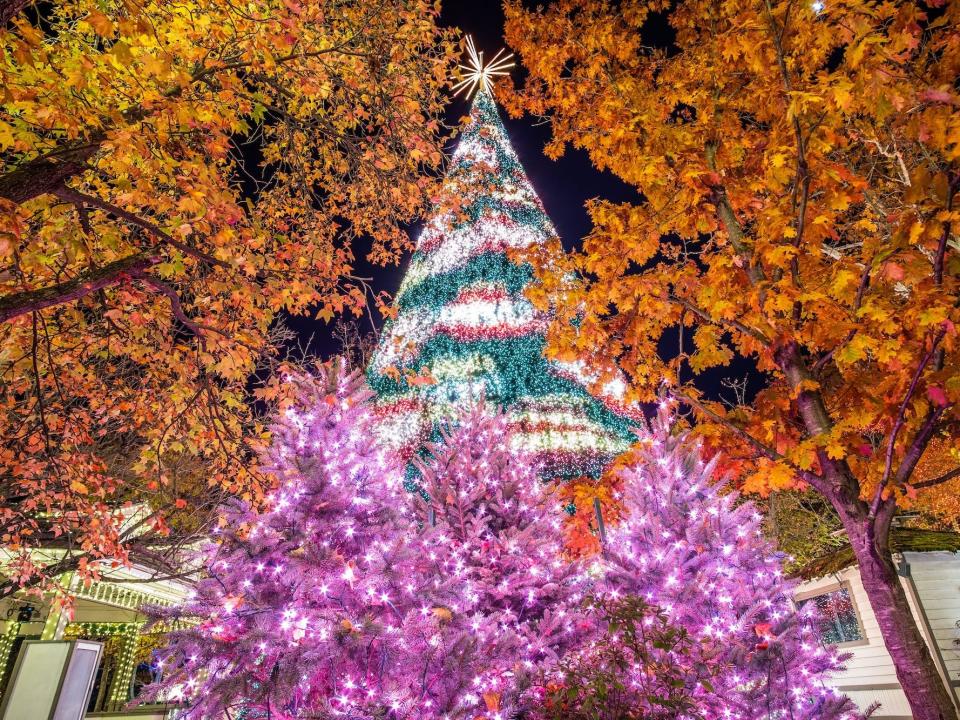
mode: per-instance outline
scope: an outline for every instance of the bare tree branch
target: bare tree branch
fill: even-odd
[[[54,306],[77,300],[101,289],[124,282],[133,275],[159,263],[161,258],[145,252],[125,257],[98,268],[93,268],[72,279],[49,287],[15,293],[0,298],[0,323],[31,312],[35,312]]]
[[[0,197],[17,204],[21,204],[36,197],[51,193],[64,186],[66,180],[85,171],[87,167],[86,161],[99,149],[100,143],[85,145],[57,161],[44,158],[35,159],[14,170],[0,176]]]
[[[807,483],[817,488],[823,486],[823,479],[811,472],[800,468],[783,455],[759,440],[745,430],[726,418],[713,411],[696,399],[674,390],[668,390],[669,394],[677,400],[690,405],[714,421],[729,429],[748,443],[764,456],[771,460],[782,462],[790,466],[793,471]]]
[[[178,293],[174,288],[159,280],[145,273],[138,273],[136,277],[142,280],[166,296],[170,302],[171,310],[174,316],[181,324],[190,329],[192,333],[196,336],[203,346],[205,339],[204,330],[213,329],[192,320],[183,309]]]
[[[74,204],[79,208],[85,206],[91,206],[110,213],[127,222],[143,229],[161,241],[202,262],[231,270],[233,269],[229,264],[193,247],[175,239],[157,225],[117,206],[105,200],[78,191],[71,188],[62,187],[53,191],[54,195],[60,199]]]
[[[938,245],[933,264],[934,276],[934,280],[937,286],[942,285],[944,263],[944,259],[948,241],[951,233],[952,223],[948,220],[944,225]],[[948,195],[946,205],[947,213],[953,209],[953,203],[958,184],[960,184],[960,172],[953,172],[948,187]]]
[[[757,340],[765,345],[770,345],[770,340],[761,332],[745,325],[736,320],[714,319],[709,314],[686,299],[671,294],[667,296],[670,301],[680,305],[685,308],[705,322],[716,326],[732,328]]]
[[[938,346],[945,334],[945,330],[941,329],[934,337],[929,349],[922,359],[917,368],[898,410],[887,446],[884,471],[871,503],[870,515],[875,516],[880,504],[882,496],[887,486],[892,473],[894,455],[897,438],[906,420],[906,412],[914,396],[921,376],[934,356]],[[917,433],[919,438],[922,433]]]
[[[905,454],[895,476],[896,485],[906,484],[927,447],[930,441],[938,430],[939,423],[943,416],[953,405],[932,407]]]
[[[17,15],[29,6],[33,4],[34,0],[0,0],[0,27],[6,27],[9,22]]]
[[[947,482],[955,478],[960,477],[960,467],[957,467],[937,477],[922,481],[922,482],[912,484],[914,489],[919,490],[936,486]]]

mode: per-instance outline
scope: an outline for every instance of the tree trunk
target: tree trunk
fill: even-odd
[[[0,176],[0,197],[18,205],[45,194],[52,193],[63,187],[66,181],[86,170],[86,161],[96,153],[100,140],[78,149],[69,151],[58,161],[40,158],[29,161],[5,174]]]
[[[905,591],[896,572],[888,544],[889,527],[897,505],[892,497],[877,510],[877,517],[870,517],[870,507],[860,498],[861,488],[845,459],[833,460],[821,449],[817,455],[824,475],[820,484],[814,483],[816,489],[829,500],[840,516],[856,557],[862,582],[874,613],[886,647],[893,661],[898,679],[910,704],[915,720],[960,720],[928,647],[911,612]],[[834,427],[819,389],[804,389],[798,393],[796,401],[799,414],[810,437],[829,435]],[[795,342],[788,342],[776,350],[775,359],[793,388],[800,387],[804,380],[813,379]]]
[[[24,9],[29,5],[32,5],[34,0],[0,0],[0,27],[6,27],[9,22]]]
[[[160,262],[160,256],[150,253],[142,252],[115,261],[101,267],[87,270],[74,278],[55,285],[38,289],[24,291],[0,297],[0,322],[4,322],[25,314],[42,310],[46,308],[80,299],[100,289],[120,283],[132,276]]]
[[[865,531],[864,523],[854,520],[845,523],[858,564],[862,582],[881,631],[885,645],[893,660],[897,676],[911,707],[915,720],[957,720],[958,715],[928,647],[910,609],[907,597],[885,542],[879,548],[875,538]]]

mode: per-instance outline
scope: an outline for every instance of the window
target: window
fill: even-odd
[[[138,636],[138,640],[134,655],[134,672],[131,682],[130,699],[137,698],[147,686],[160,680],[162,676],[162,670],[158,660],[159,653],[167,644],[167,636],[162,633],[146,633]]]
[[[865,640],[856,609],[848,588],[841,587],[834,590],[797,601],[797,608],[802,607],[808,603],[813,603],[817,611],[822,640],[826,643],[837,645]]]
[[[132,653],[138,638],[137,632],[140,626],[138,622],[71,622],[66,625],[63,635],[64,640],[85,639],[103,642],[103,652],[94,682],[88,706],[87,713],[119,711],[129,699],[127,690],[134,665],[132,658]]]

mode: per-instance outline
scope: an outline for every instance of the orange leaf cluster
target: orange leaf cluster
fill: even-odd
[[[149,502],[155,511],[149,524],[158,534],[170,530],[163,509],[186,510],[178,463],[184,459],[207,487],[256,501],[270,481],[256,470],[255,453],[267,434],[252,406],[249,378],[275,371],[282,314],[362,312],[371,289],[353,273],[355,238],[368,238],[372,262],[394,262],[410,244],[402,225],[421,212],[442,159],[442,96],[455,50],[453,35],[437,27],[439,7],[430,0],[280,2],[70,0],[24,11],[0,31],[0,409],[3,544],[22,554],[19,584],[71,568],[91,573],[99,558],[126,558],[125,507]],[[44,568],[26,559],[36,547],[62,547],[74,560]],[[263,389],[265,402],[282,401],[282,391],[274,383]],[[208,504],[191,493],[188,504]]]
[[[760,492],[810,484],[846,505],[853,517],[888,518],[913,493],[951,496],[959,484],[916,477],[916,466],[932,439],[959,450],[960,364],[957,353],[960,312],[960,206],[960,99],[954,82],[960,74],[960,2],[896,3],[842,0],[830,3],[632,0],[614,5],[596,0],[562,0],[534,12],[508,1],[506,36],[529,72],[523,88],[503,91],[510,109],[550,116],[553,136],[547,153],[559,154],[567,146],[586,151],[597,168],[610,171],[642,193],[638,203],[590,202],[593,230],[579,250],[557,261],[549,250],[531,255],[542,281],[530,298],[540,304],[557,297],[558,316],[550,331],[550,351],[559,358],[586,353],[616,357],[631,377],[633,399],[648,402],[664,391],[695,409],[699,433],[737,468],[747,491]],[[711,392],[725,368],[752,369],[755,385],[745,394]],[[672,46],[650,49],[641,39],[651,24],[667,20]]]

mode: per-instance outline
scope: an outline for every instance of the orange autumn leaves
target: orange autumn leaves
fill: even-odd
[[[281,314],[358,312],[374,298],[354,270],[353,240],[368,237],[372,262],[395,262],[410,244],[400,225],[420,213],[441,159],[442,93],[456,49],[452,34],[437,27],[437,6],[428,0],[392,0],[374,5],[348,0],[320,4],[265,0],[239,5],[226,2],[147,2],[72,0],[42,10],[26,9],[0,32],[0,158],[0,413],[3,544],[24,552],[19,582],[34,582],[44,571],[27,560],[31,548],[59,546],[90,559],[124,557],[123,509],[147,501],[156,512],[140,529],[165,531],[171,514],[207,505],[194,488],[198,462],[210,490],[256,499],[271,481],[258,472],[253,457],[267,433],[250,400],[259,379],[279,369],[275,345],[284,339]],[[282,391],[272,383],[256,391],[267,405],[281,401]],[[189,482],[177,469],[189,460]]]
[[[543,282],[531,298],[542,305],[552,296],[559,315],[550,332],[551,352],[559,358],[601,351],[617,358],[631,377],[634,400],[649,401],[666,391],[694,408],[701,434],[739,470],[746,490],[763,493],[836,472],[867,502],[878,496],[942,513],[959,485],[922,472],[916,462],[933,440],[957,467],[960,375],[956,357],[960,261],[956,254],[960,177],[960,99],[953,84],[960,71],[960,2],[884,3],[838,0],[818,9],[806,2],[698,2],[561,0],[535,12],[508,1],[506,37],[529,72],[520,91],[499,93],[513,111],[549,116],[553,135],[546,152],[559,155],[567,147],[586,151],[597,168],[610,171],[640,192],[634,204],[594,200],[588,205],[594,228],[579,251],[558,260],[548,250],[533,257]],[[748,396],[706,394],[706,380],[731,367],[742,376],[745,361],[759,372]],[[669,43],[661,49],[646,47],[642,35],[654,24]]]

